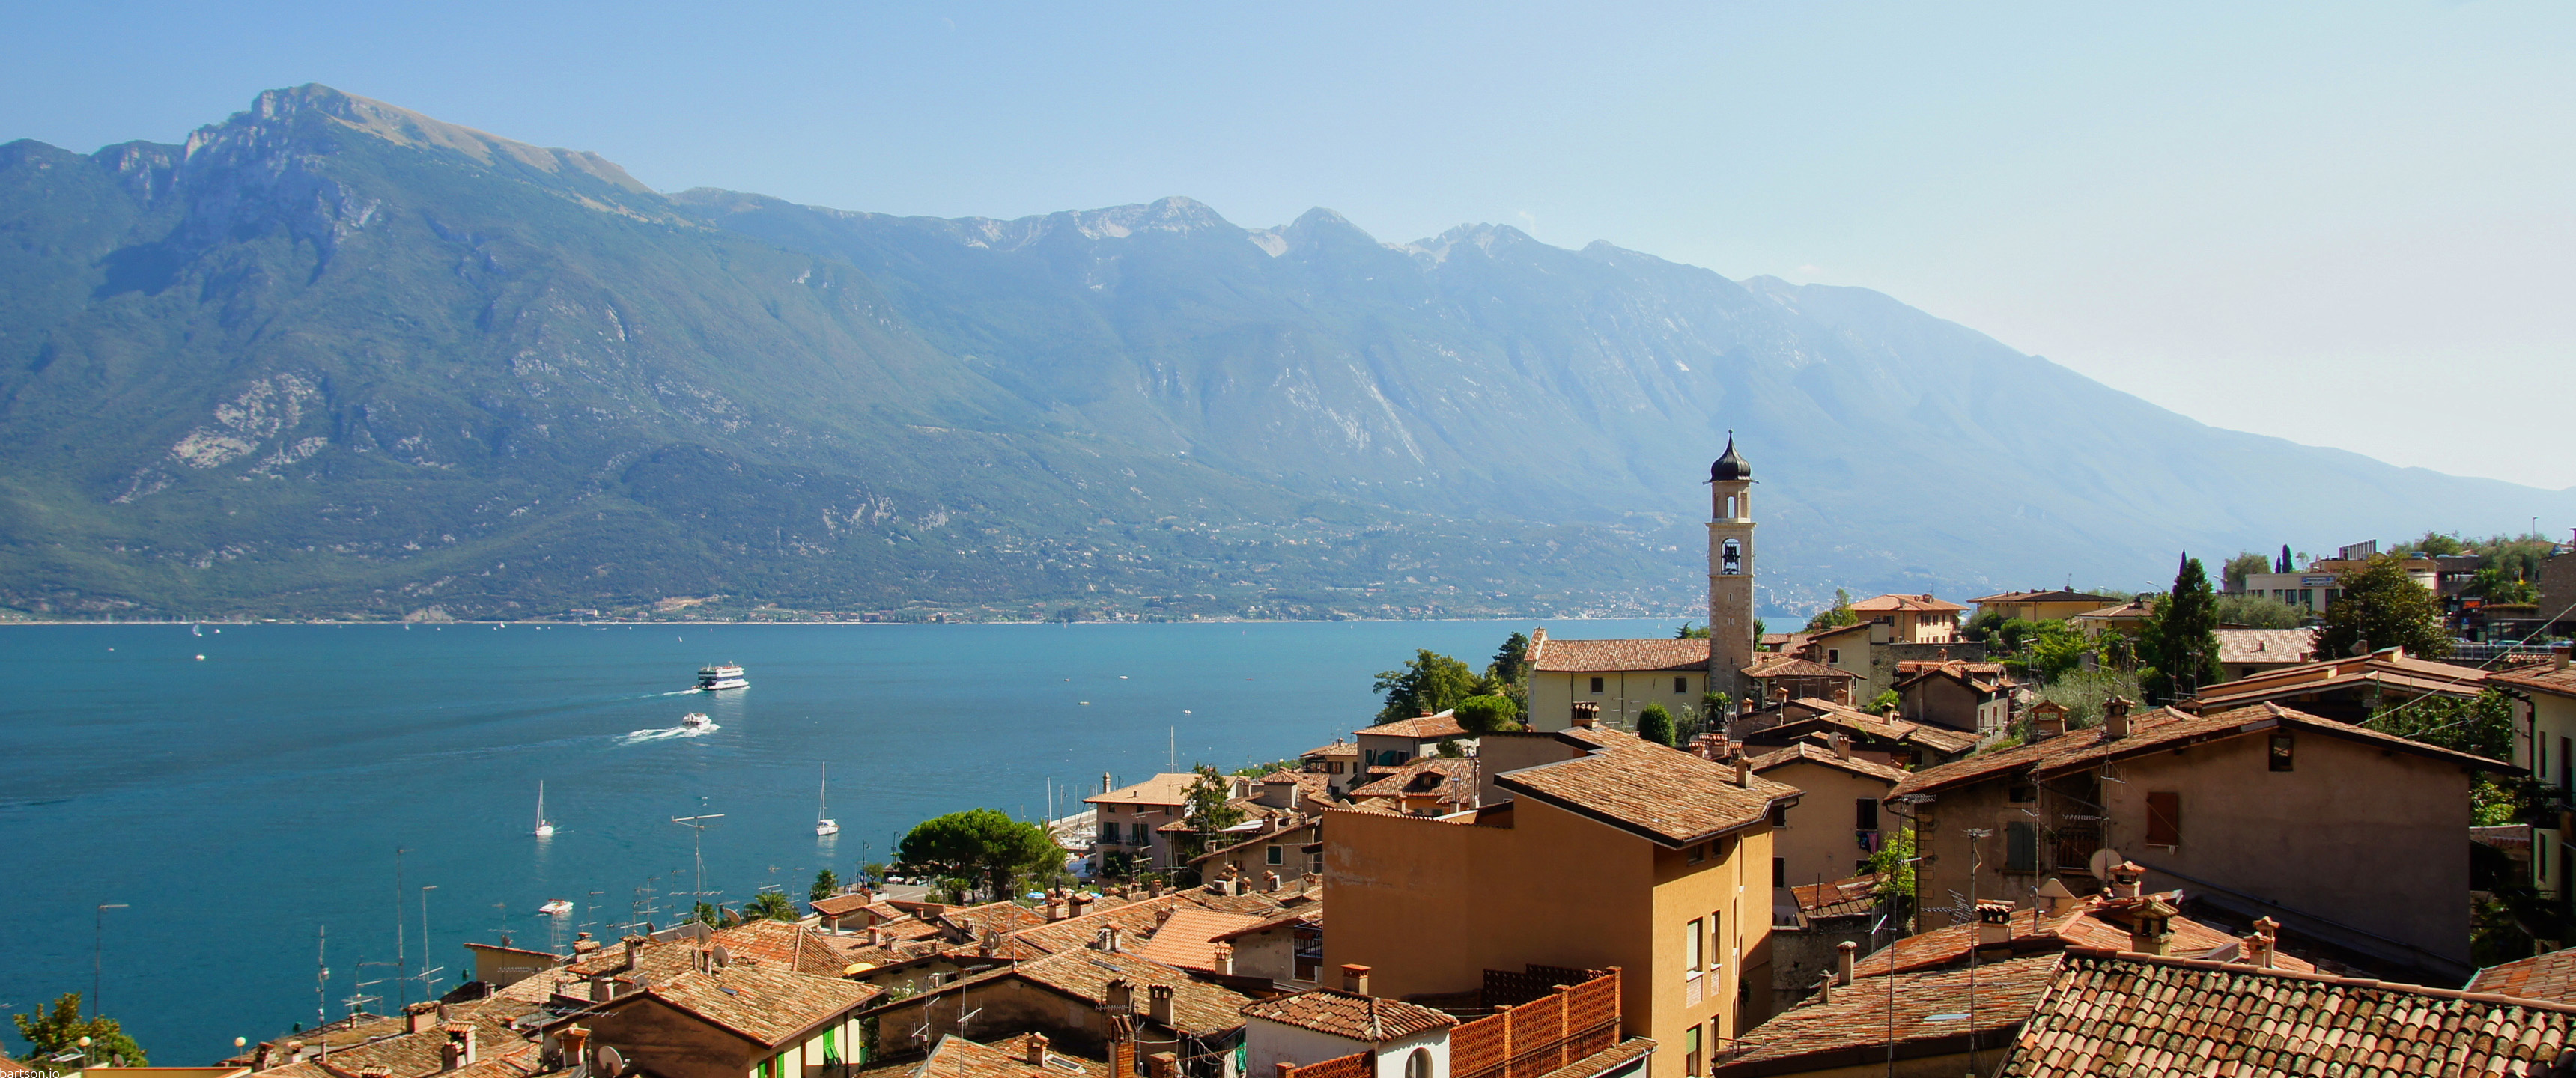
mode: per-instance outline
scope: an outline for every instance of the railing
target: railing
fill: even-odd
[[[1285,1078],[1371,1078],[1374,1073],[1374,1062],[1371,1052],[1365,1051],[1328,1060],[1287,1071]]]
[[[2102,833],[2099,824],[2086,824],[2059,825],[2053,832],[2054,864],[2057,869],[2090,871],[2090,860],[2093,853],[2102,847]]]
[[[1620,972],[1614,969],[1517,1004],[1501,1004],[1493,1015],[1454,1027],[1450,1039],[1451,1078],[1536,1078],[1584,1057],[1609,1048],[1618,1042],[1620,1018]],[[1525,976],[1545,977],[1578,971],[1533,967],[1527,976],[1488,970],[1487,985],[1511,989]]]

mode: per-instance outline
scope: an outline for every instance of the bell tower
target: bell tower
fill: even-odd
[[[1708,683],[1711,691],[1724,692],[1740,704],[1751,686],[1742,670],[1754,662],[1754,526],[1749,501],[1753,482],[1749,465],[1737,453],[1731,431],[1725,453],[1711,465],[1712,518],[1709,524],[1709,601],[1710,661]]]

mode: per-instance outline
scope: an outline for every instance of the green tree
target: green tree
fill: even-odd
[[[2342,657],[2390,647],[2403,647],[2412,656],[2438,659],[2451,653],[2451,641],[2443,627],[2439,600],[2409,577],[2400,557],[2383,553],[2338,577],[2341,594],[2323,615],[2324,627],[2319,639],[2320,657]]]
[[[1810,632],[1856,624],[1860,618],[1851,608],[1851,597],[1847,590],[1838,587],[1833,605],[1811,617],[1805,628]]]
[[[2498,535],[2483,541],[2478,545],[2481,569],[2496,569],[2514,580],[2537,581],[2540,577],[2542,563],[2550,557],[2555,548],[2553,541],[2534,535],[2515,537]]]
[[[2420,539],[2389,544],[2395,553],[2419,552],[2435,557],[2457,555],[2468,551],[2468,544],[2456,534],[2445,534],[2428,530]]]
[[[1676,745],[1675,721],[1669,710],[1659,703],[1650,703],[1639,712],[1636,723],[1638,735],[1643,739],[1667,746]]]
[[[1525,728],[1518,719],[1520,712],[1519,704],[1507,697],[1496,695],[1469,696],[1454,707],[1454,716],[1461,726],[1471,732],[1479,734],[1516,732]]]
[[[1866,858],[1868,872],[1877,876],[1873,891],[1901,921],[1906,914],[1915,893],[1914,840],[1911,828],[1899,827],[1882,832],[1886,836],[1879,849]]]
[[[742,911],[742,920],[746,922],[757,920],[795,921],[800,916],[793,903],[782,891],[764,890],[746,903]]]
[[[980,878],[996,899],[1016,892],[1013,884],[1019,876],[1035,872],[1051,872],[1060,868],[1063,852],[1041,824],[1014,820],[996,809],[977,808],[935,817],[914,826],[897,845],[897,862],[909,871],[925,871],[948,877]]]
[[[84,1018],[81,1014],[82,994],[70,991],[57,997],[48,1011],[12,1016],[20,1034],[32,1047],[27,1058],[39,1062],[66,1052],[85,1052],[86,1059],[117,1066],[143,1067],[149,1064],[143,1049],[124,1032],[116,1019],[99,1016]],[[78,1044],[81,1038],[89,1037],[92,1043],[85,1050]]]
[[[2224,681],[2217,638],[2216,596],[2201,561],[2184,555],[2170,592],[2152,605],[2141,635],[2141,658],[2147,665],[2142,682],[2152,702],[2161,703],[2188,696],[2203,686]]]
[[[2232,594],[2218,596],[2216,603],[2216,617],[2219,624],[2246,628],[2269,629],[2296,628],[2307,620],[2308,614],[2304,609],[2265,595]]]
[[[1527,656],[1531,641],[1525,633],[1513,632],[1500,647],[1487,668],[1487,676],[1500,684],[1517,685],[1522,683],[1526,674]]]
[[[2465,699],[2431,695],[2385,707],[2362,724],[2368,728],[2449,749],[2509,762],[2513,753],[2513,707],[2511,699],[2498,690],[2488,690],[2473,698]]]
[[[1186,791],[1183,820],[1191,830],[1184,854],[1193,858],[1210,848],[1215,835],[1243,821],[1247,815],[1245,810],[1233,802],[1231,782],[1211,765],[1199,764],[1192,768],[1197,777]]]
[[[1710,627],[1702,625],[1696,625],[1686,620],[1676,631],[1674,639],[1705,639],[1710,637]]]
[[[738,922],[732,912],[721,905],[713,904],[700,900],[695,903],[689,919],[717,928],[729,927]]]
[[[2515,604],[2538,602],[2538,588],[2531,582],[2513,574],[2513,570],[2500,566],[2477,569],[2463,590],[2469,594],[2497,604]]]
[[[834,871],[828,867],[820,870],[809,891],[809,900],[820,901],[830,897],[838,891],[839,881]]]
[[[1896,690],[1892,688],[1883,691],[1868,701],[1863,710],[1874,715],[1882,715],[1902,707],[1902,697]]]
[[[1465,757],[1465,750],[1459,739],[1451,738],[1440,741],[1435,748],[1436,754],[1442,759],[1461,759]]]
[[[2248,551],[2229,558],[2222,568],[2222,578],[2226,590],[2232,592],[2243,591],[2247,576],[2271,572],[2273,560],[2267,555]]]
[[[1461,660],[1425,649],[1418,649],[1417,656],[1401,669],[1379,673],[1372,687],[1386,701],[1378,716],[1380,722],[1390,722],[1413,717],[1422,712],[1436,713],[1450,709],[1475,692],[1477,678]]]

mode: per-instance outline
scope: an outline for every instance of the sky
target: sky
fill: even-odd
[[[2576,4],[2545,2],[2039,4],[1779,3],[824,4],[134,2],[10,3],[0,46],[0,140],[31,138],[82,151],[133,138],[175,142],[272,88],[317,82],[528,142],[597,151],[659,190],[719,186],[834,207],[904,214],[1007,217],[1188,195],[1253,228],[1325,205],[1386,241],[1411,241],[1468,221],[1510,224],[1561,247],[1604,241],[1728,274],[1869,287],[2202,421],[2444,471],[2556,488],[2576,485],[2576,454],[2557,451],[2555,424],[2522,403],[2576,392]]]

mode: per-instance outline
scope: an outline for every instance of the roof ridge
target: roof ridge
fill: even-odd
[[[2100,959],[2112,959],[2211,971],[2269,976],[2344,987],[2385,989],[2404,993],[2475,1002],[2517,1006],[2576,1015],[2576,1003],[2518,997],[2497,993],[2476,993],[2403,982],[2365,979],[2197,959],[2071,945],[2064,948],[2065,956]]]

